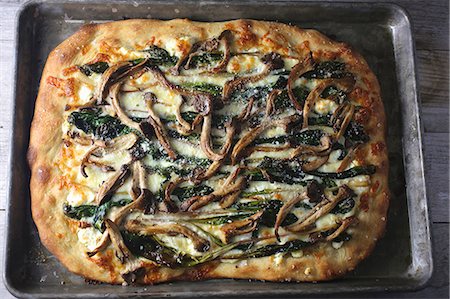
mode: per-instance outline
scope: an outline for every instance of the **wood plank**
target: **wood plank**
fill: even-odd
[[[422,106],[422,118],[425,132],[449,132],[449,119],[448,115],[449,107],[449,59],[449,51],[440,51],[418,50],[416,53],[417,58],[418,84]]]
[[[449,153],[448,149],[449,141],[449,135],[446,133],[425,133],[424,142],[425,174],[429,209],[432,222],[449,222],[449,173],[448,169],[449,161]]]

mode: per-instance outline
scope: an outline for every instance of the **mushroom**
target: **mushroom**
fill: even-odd
[[[130,173],[128,164],[123,164],[119,170],[115,173],[107,180],[102,184],[99,190],[96,195],[95,200],[95,204],[99,205],[103,204],[105,200],[109,198],[109,196],[117,190],[125,181],[129,175]]]
[[[165,189],[164,195],[164,199],[163,203],[165,211],[173,213],[178,211],[178,208],[173,201],[171,197],[172,192],[176,189],[177,186],[186,181],[186,179],[184,178],[178,178],[173,181],[170,181],[167,185]]]
[[[250,129],[234,146],[230,156],[233,165],[235,165],[239,159],[243,150],[249,145],[263,132],[267,129],[274,126],[283,126],[286,130],[290,123],[294,122],[298,119],[299,115],[291,115],[280,119],[275,120],[267,119],[263,120],[259,125],[255,127]]]
[[[275,107],[275,100],[282,92],[282,90],[278,89],[273,89],[269,94],[266,103],[265,117],[269,117],[273,112]]]
[[[312,154],[318,156],[323,156],[327,155],[331,152],[332,142],[331,138],[329,136],[325,135],[321,137],[320,141],[320,145],[316,146],[306,145],[301,145],[295,148],[291,154],[290,158],[294,158],[300,155],[308,154]]]
[[[353,116],[355,110],[353,104],[347,102],[343,102],[333,114],[331,120],[333,123],[333,128],[336,133],[334,134],[333,138],[334,140],[338,140],[344,133]]]
[[[235,236],[245,234],[253,231],[256,229],[259,220],[263,214],[264,211],[260,211],[247,218],[241,220],[237,220],[230,223],[224,224],[220,229],[223,233],[222,240],[225,244],[229,243],[230,239]]]
[[[98,167],[103,171],[105,172],[114,171],[115,169],[109,165],[105,165],[101,163],[94,161],[90,160],[90,156],[96,151],[100,148],[99,147],[94,145],[87,151],[81,160],[80,165],[80,171],[83,177],[87,178],[88,176],[85,170],[85,169],[89,163]]]
[[[141,69],[145,67],[148,59],[145,59],[135,66],[132,62],[127,61],[123,61],[116,64],[108,68],[103,74],[99,85],[96,91],[94,99],[95,99],[98,106],[103,103],[105,98],[107,95],[110,87],[121,80],[127,76],[131,75],[137,71],[143,70]]]
[[[280,238],[278,230],[284,220],[288,214],[297,203],[303,200],[308,198],[305,193],[301,193],[303,194],[298,195],[284,203],[282,207],[280,209],[277,215],[274,227],[274,231],[275,235],[276,236],[278,241],[280,241]]]
[[[235,78],[226,82],[223,88],[222,97],[222,102],[227,103],[234,90],[241,89],[248,84],[257,82],[267,77],[271,70],[271,66],[270,65],[266,65],[262,72],[256,75],[240,77]]]
[[[223,160],[219,160],[217,161],[213,161],[210,165],[206,170],[201,169],[199,173],[198,171],[191,179],[191,180],[194,184],[198,184],[202,181],[206,180],[215,175],[215,173],[219,170],[223,163]]]
[[[153,93],[149,92],[144,94],[144,99],[147,109],[149,116],[146,121],[147,123],[151,125],[156,136],[158,140],[167,153],[169,157],[173,160],[177,159],[177,155],[172,148],[168,140],[167,134],[163,125],[159,117],[153,110],[153,104],[156,100],[156,96]],[[145,122],[140,123],[141,130],[143,126],[145,126]],[[148,130],[142,130],[144,133],[148,133]],[[147,138],[150,137],[146,135]]]
[[[125,270],[121,271],[121,275],[128,284],[136,282],[139,277],[145,273],[143,262],[133,255],[130,251],[126,246],[123,240],[122,236],[118,227],[112,220],[106,219],[105,222],[106,229],[108,230],[110,238],[115,250],[116,256],[121,263],[125,265]]]
[[[120,106],[119,100],[119,96],[120,86],[123,84],[121,82],[114,84],[111,88],[110,97],[111,95],[111,103],[118,117],[121,121],[123,123],[129,127],[130,127],[138,131],[142,132],[139,124],[136,122],[130,119]]]
[[[230,45],[232,37],[232,32],[229,30],[225,30],[220,34],[218,38],[214,38],[198,43],[192,47],[192,50],[184,67],[185,69],[189,69],[192,58],[200,54],[205,53],[216,51],[218,50],[221,43],[224,49],[224,54],[222,60],[213,68],[208,71],[213,73],[217,73],[225,69],[230,59],[231,55],[230,49]]]
[[[143,201],[144,213],[149,214],[153,214],[157,212],[157,207],[156,200],[147,186],[147,173],[145,169],[140,161],[136,161],[133,165],[133,169],[132,186],[130,193],[135,202],[138,202],[140,206]]]
[[[313,68],[313,62],[312,55],[308,55],[305,59],[296,64],[292,69],[289,75],[287,85],[287,89],[289,98],[294,106],[298,111],[302,111],[303,107],[301,106],[297,100],[293,91],[295,80],[296,80],[301,76],[307,72],[312,70]]]
[[[339,187],[337,195],[330,198],[326,198],[315,206],[302,220],[297,221],[297,222],[284,228],[293,232],[300,232],[305,230],[311,225],[318,219],[332,210],[337,204],[339,202],[343,199],[351,194],[351,189],[345,185]]]
[[[92,160],[92,156],[95,157],[100,157],[106,154],[124,149],[129,149],[134,145],[137,140],[137,136],[133,133],[131,133],[124,135],[120,136],[108,142],[100,143],[102,144],[92,146],[86,153],[81,160],[80,167],[81,174],[85,177],[89,177],[85,171],[86,165],[93,165],[100,168],[102,171],[106,172],[115,171],[115,169],[111,166],[103,164],[98,161]]]
[[[226,132],[225,141],[218,153],[214,152],[211,145],[211,122],[212,117],[210,114],[203,117],[203,122],[201,134],[200,139],[200,145],[203,151],[208,158],[209,159],[214,161],[218,161],[222,160],[226,156],[230,149],[232,144],[234,134],[236,129],[233,121],[226,125]]]
[[[246,179],[243,177],[238,177],[241,168],[239,166],[228,176],[224,183],[221,187],[216,189],[211,193],[207,195],[201,196],[195,196],[188,199],[181,205],[180,209],[183,211],[194,211],[208,204],[218,198],[221,198],[225,196],[242,190],[247,183]]]
[[[349,92],[352,90],[356,80],[352,77],[345,77],[340,79],[327,79],[321,80],[317,86],[309,93],[305,101],[303,109],[303,124],[302,128],[308,127],[308,119],[310,111],[314,105],[316,100],[328,86],[335,86],[344,91],[345,92]]]
[[[133,171],[133,177],[135,180],[134,184],[132,184],[132,189],[130,190],[131,196],[135,200],[120,209],[110,220],[119,225],[125,217],[136,210],[140,210],[147,209],[150,205],[150,207],[155,204],[155,199],[151,198],[150,199],[151,193],[146,191],[145,190],[149,191],[145,186],[145,174],[140,173],[136,176]],[[110,238],[109,235],[109,231],[105,230],[99,242],[95,248],[87,253],[89,257],[93,256],[102,251],[106,248],[109,243]],[[141,191],[136,200],[135,197],[138,192],[134,190],[137,185]],[[143,170],[137,170],[137,166],[141,167],[141,164],[134,164],[132,168],[138,172]],[[136,180],[138,181],[136,184]]]
[[[228,208],[235,203],[238,198],[239,198],[241,191],[241,190],[232,193],[225,196],[220,200],[219,205],[224,209]]]
[[[330,241],[336,238],[348,228],[352,224],[357,222],[357,218],[352,216],[344,219],[338,229],[337,229],[330,235],[326,237],[326,241]]]
[[[340,165],[337,169],[336,172],[343,172],[350,164],[353,160],[356,154],[360,147],[360,145],[358,144],[350,149],[347,154],[342,161]]]
[[[126,221],[125,227],[128,231],[142,234],[147,235],[166,234],[170,236],[182,235],[187,238],[191,239],[193,243],[196,250],[200,252],[205,252],[209,250],[210,246],[209,241],[201,237],[195,232],[191,230],[185,226],[176,223],[162,224],[155,224],[150,221],[140,220],[134,220]]]

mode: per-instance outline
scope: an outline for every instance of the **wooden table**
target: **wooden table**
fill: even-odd
[[[419,1],[398,0],[393,1],[406,9],[410,15],[413,26],[416,41],[418,74],[418,83],[422,105],[422,116],[424,131],[424,143],[425,173],[430,211],[433,242],[434,273],[428,287],[417,292],[407,293],[390,293],[372,294],[368,296],[400,298],[419,297],[432,298],[449,296],[449,167],[449,29],[449,5],[447,0]],[[0,247],[4,248],[4,233],[5,211],[8,188],[7,178],[9,164],[8,159],[10,148],[10,136],[12,120],[13,92],[12,80],[14,71],[13,59],[15,51],[13,44],[16,23],[15,16],[22,1],[18,0],[0,0],[0,99],[4,104],[0,106]],[[2,283],[0,289],[0,298],[12,298]]]

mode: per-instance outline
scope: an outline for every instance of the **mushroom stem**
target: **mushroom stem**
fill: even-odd
[[[103,204],[105,200],[123,184],[129,175],[130,173],[128,164],[124,164],[120,169],[107,180],[103,183],[96,195],[95,202],[98,206],[99,205]]]
[[[337,204],[339,202],[346,197],[350,195],[351,189],[346,186],[347,185],[342,185],[338,190],[338,194],[328,199],[327,198],[319,203],[301,220],[297,221],[297,222],[284,228],[293,232],[300,232],[305,230],[311,225],[318,219],[324,215],[330,212]]]
[[[219,229],[224,233],[222,241],[226,244],[229,243],[230,239],[235,236],[245,234],[254,231],[258,225],[258,221],[262,216],[264,211],[260,211],[245,219],[235,221],[225,224]]]
[[[156,96],[152,93],[145,93],[144,98],[145,102],[149,116],[146,121],[152,126],[156,136],[158,140],[167,153],[169,157],[173,160],[177,159],[177,155],[172,148],[168,140],[167,133],[159,117],[153,110],[153,104],[156,100]]]
[[[131,220],[125,223],[125,227],[128,231],[133,232],[139,233],[147,235],[166,234],[171,236],[182,235],[192,240],[194,246],[197,251],[202,252],[208,251],[210,247],[209,241],[201,237],[196,233],[188,228],[182,225],[173,223],[165,224],[159,224],[155,225],[150,222],[145,222],[142,220]]]
[[[304,109],[303,108],[297,100],[293,91],[295,80],[305,73],[312,70],[313,68],[313,62],[312,55],[308,55],[305,59],[296,64],[292,69],[289,75],[287,85],[287,89],[289,98],[294,106],[298,111],[302,111]]]
[[[275,235],[276,236],[278,241],[280,241],[279,232],[278,233],[279,228],[284,220],[288,214],[297,203],[303,200],[309,198],[306,196],[306,192],[301,194],[296,196],[297,197],[292,198],[283,204],[283,205],[280,209],[277,215],[276,220],[274,227],[274,231]]]

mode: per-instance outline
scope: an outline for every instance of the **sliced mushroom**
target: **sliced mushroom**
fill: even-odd
[[[230,194],[243,190],[243,189],[247,183],[246,179],[243,177],[238,177],[239,172],[241,168],[238,167],[229,175],[221,187],[216,189],[211,193],[207,195],[201,196],[195,196],[188,199],[181,205],[180,209],[183,211],[194,211],[208,204],[216,199],[221,198]]]
[[[232,165],[235,165],[239,159],[241,154],[243,150],[255,140],[260,134],[273,125],[274,124],[270,121],[266,120],[256,127],[249,130],[234,146],[230,156]]]
[[[278,230],[288,214],[297,203],[308,198],[306,194],[307,193],[302,193],[284,203],[283,205],[280,209],[277,215],[276,220],[274,227],[274,231],[275,235],[277,238],[277,240],[280,240],[279,234]]]
[[[286,130],[290,123],[294,122],[298,119],[299,115],[292,115],[279,119],[275,120],[267,119],[263,120],[259,125],[255,127],[250,129],[234,146],[230,156],[232,165],[236,164],[240,158],[241,154],[245,148],[249,145],[263,132],[267,129],[274,126],[282,126]]]
[[[326,135],[325,135],[321,137],[320,141],[320,145],[316,146],[306,145],[301,145],[295,148],[292,152],[290,158],[294,158],[301,155],[307,154],[311,154],[317,156],[324,156],[328,155],[331,151],[332,143],[332,141],[330,137]]]
[[[103,104],[105,98],[108,94],[110,87],[128,76],[132,75],[136,72],[142,70],[146,66],[147,59],[145,59],[137,65],[135,65],[131,62],[126,61],[120,62],[108,68],[103,74],[99,85],[97,91],[96,89],[95,97],[97,105]]]
[[[166,234],[171,236],[182,235],[192,240],[193,243],[196,250],[200,252],[205,252],[209,250],[210,246],[209,241],[199,236],[197,233],[182,225],[174,223],[166,224],[156,224],[142,220],[131,220],[125,223],[125,227],[128,231],[147,235]]]
[[[129,127],[130,127],[138,131],[141,131],[139,124],[128,117],[128,115],[123,110],[120,105],[119,98],[119,93],[121,84],[120,82],[115,84],[111,87],[111,103],[118,117],[121,121],[123,123]]]
[[[278,89],[273,89],[269,94],[266,103],[265,117],[267,117],[271,116],[274,110],[275,106],[275,100],[282,92],[282,90]]]
[[[228,81],[225,83],[222,94],[222,102],[227,103],[230,97],[234,90],[241,89],[248,84],[257,82],[263,79],[268,76],[271,70],[270,66],[266,65],[262,72],[256,75],[239,77],[236,78]]]
[[[330,241],[336,238],[342,233],[351,225],[357,222],[357,218],[355,217],[350,217],[344,219],[338,229],[336,230],[330,235],[326,237],[326,241]]]
[[[174,161],[177,157],[177,155],[172,148],[168,140],[167,133],[159,117],[153,110],[153,105],[156,100],[156,96],[152,93],[144,93],[144,99],[149,115],[147,122],[152,126],[156,136],[158,140],[170,158]],[[142,129],[142,122],[141,127]]]
[[[353,161],[357,151],[359,150],[360,146],[358,145],[354,147],[353,147],[349,150],[347,154],[341,162],[341,163],[336,172],[343,172],[350,164]]]
[[[125,217],[136,210],[144,210],[149,202],[153,201],[151,200],[149,201],[147,196],[150,194],[144,192],[139,195],[137,199],[125,206],[119,209],[118,211],[110,220],[118,225],[120,225]],[[87,253],[88,256],[91,257],[104,250],[108,245],[110,240],[109,231],[105,230],[103,233],[102,237],[95,248]],[[131,193],[133,199],[133,190]]]
[[[338,194],[317,204],[302,220],[297,221],[297,222],[284,228],[293,232],[300,232],[305,230],[314,223],[318,219],[324,215],[330,212],[337,204],[339,202],[343,199],[351,194],[351,189],[346,186],[347,185],[342,185],[338,190]]]
[[[217,73],[225,69],[228,63],[231,56],[230,47],[231,40],[232,36],[232,32],[229,30],[225,30],[220,34],[218,38],[214,38],[198,43],[192,47],[192,50],[189,56],[184,68],[189,69],[192,58],[196,56],[204,53],[213,52],[218,50],[221,44],[224,49],[224,54],[222,60],[213,68],[208,71],[213,73]]]
[[[240,190],[225,196],[221,199],[219,203],[221,207],[221,208],[225,209],[228,208],[236,202],[240,195],[241,191]]]
[[[310,92],[305,101],[303,109],[303,124],[302,128],[308,127],[308,120],[309,114],[316,101],[325,89],[329,86],[335,86],[341,90],[345,92],[350,92],[353,88],[355,81],[353,77],[346,77],[339,79],[327,79],[321,80],[317,86]]]
[[[147,173],[145,169],[140,161],[136,161],[133,165],[133,179],[132,188],[130,191],[134,200],[137,202],[143,202],[144,213],[148,214],[152,214],[156,213],[157,209],[157,205],[156,200],[151,192],[147,186]]]
[[[96,195],[95,202],[98,206],[104,203],[104,201],[122,185],[130,174],[129,167],[127,164],[124,164],[120,169],[107,180],[103,183]]]
[[[233,122],[230,122],[226,127],[226,134],[225,141],[222,147],[219,151],[219,153],[214,152],[212,148],[211,141],[211,127],[212,115],[207,115],[203,117],[203,122],[200,140],[200,145],[203,151],[208,158],[209,159],[214,161],[218,161],[222,160],[226,156],[230,149],[232,144],[233,137],[235,133],[235,126]]]
[[[335,112],[332,116],[333,128],[336,132],[333,137],[334,140],[338,140],[344,133],[352,118],[355,110],[353,104],[346,102],[344,102]]]
[[[178,207],[176,205],[173,201],[171,197],[172,192],[177,188],[177,186],[186,181],[186,179],[184,178],[178,178],[173,181],[170,181],[165,188],[163,206],[164,204],[164,210],[167,212],[173,213],[178,211]]]
[[[224,224],[220,229],[223,233],[222,240],[225,244],[229,243],[232,237],[239,235],[245,234],[253,231],[256,229],[259,220],[263,214],[264,211],[260,211],[247,218],[241,220],[237,220],[230,223]]]
[[[125,270],[121,271],[121,275],[127,283],[134,283],[141,275],[145,273],[143,262],[134,256],[126,246],[123,240],[122,236],[118,227],[112,220],[106,219],[105,222],[106,229],[109,231],[110,238],[115,250],[117,257],[121,263],[125,265]]]
[[[200,172],[197,172],[191,179],[191,180],[194,184],[198,184],[203,181],[206,180],[215,175],[218,170],[219,170],[223,163],[223,160],[219,160],[217,161],[213,161],[209,167],[205,170],[200,170]]]
[[[220,41],[223,45],[224,50],[224,54],[223,58],[214,68],[210,70],[213,73],[217,73],[222,71],[226,68],[231,57],[231,52],[230,47],[231,49],[232,32],[229,30],[225,30],[220,34],[219,39]]]
[[[298,111],[302,111],[303,107],[301,106],[297,100],[293,91],[295,80],[296,80],[301,76],[307,72],[312,70],[313,68],[313,62],[312,55],[308,55],[305,59],[296,64],[292,69],[289,75],[287,85],[287,89],[289,98],[294,106]]]

